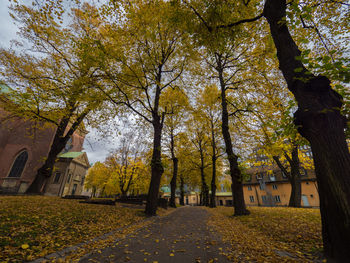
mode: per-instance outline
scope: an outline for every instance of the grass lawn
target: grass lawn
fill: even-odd
[[[272,208],[262,207],[250,207],[251,215],[238,217],[233,217],[233,208],[225,207],[221,207],[213,209],[208,209],[212,215],[208,223],[215,228],[222,235],[224,240],[231,244],[230,251],[227,256],[236,262],[312,262],[320,257],[322,250],[321,223],[320,213],[318,209],[276,207]]]
[[[116,206],[87,204],[80,204],[78,200],[67,200],[56,197],[34,196],[0,196],[0,262],[21,262],[41,257],[64,248],[93,238],[116,229],[139,221],[145,218],[141,210],[120,207],[117,203]]]

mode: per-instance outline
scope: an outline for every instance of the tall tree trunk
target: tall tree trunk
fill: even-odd
[[[177,180],[178,164],[178,160],[175,155],[175,150],[173,129],[171,127],[171,134],[170,132],[171,140],[171,150],[173,165],[173,175],[170,183],[171,189],[171,195],[170,199],[169,206],[176,208],[176,186]]]
[[[171,194],[169,206],[176,208],[176,201],[175,203],[176,195],[176,182],[177,178],[178,164],[178,160],[177,158],[173,158],[173,175],[170,183],[171,187]]]
[[[230,170],[230,174],[232,182],[231,188],[233,197],[234,213],[235,216],[246,215],[250,213],[246,208],[243,191],[243,183],[242,185],[243,180],[241,172],[238,165],[238,156],[234,154],[232,147],[232,143],[230,134],[229,129],[229,116],[227,107],[226,94],[226,88],[223,77],[223,71],[221,65],[221,61],[219,58],[217,61],[221,92],[222,117],[222,132],[225,144],[225,148],[227,156],[229,163]]]
[[[210,202],[209,206],[212,208],[215,208],[216,206],[216,199],[215,201],[216,193],[216,156],[213,156],[212,159],[213,164],[212,165],[212,171],[211,188]]]
[[[204,158],[203,149],[200,149],[201,166],[200,167],[201,181],[202,187],[201,191],[202,193],[201,204],[205,206],[209,206],[209,189],[207,184],[205,180],[204,165]]]
[[[294,146],[292,152],[292,158],[290,158],[286,153],[286,157],[290,164],[291,168],[290,180],[291,186],[291,194],[289,202],[289,207],[301,207],[301,182],[300,167],[300,163],[298,155],[298,146]]]
[[[315,76],[304,67],[300,60],[295,59],[301,54],[291,36],[286,23],[286,0],[267,0],[264,9],[264,15],[269,23],[271,32],[277,51],[277,56],[279,60],[280,68],[288,84],[288,88],[294,95],[298,104],[298,109],[295,115],[295,122],[301,135],[310,142],[313,154],[316,174],[319,190],[324,252],[329,261],[340,262],[348,262],[350,255],[350,156],[346,141],[344,132],[346,121],[339,111],[342,105],[342,97],[331,88],[329,78],[322,76]]]
[[[288,172],[287,168],[280,162],[279,157],[275,156],[273,156],[273,158],[278,166],[281,170],[286,176],[291,186],[291,193],[288,206],[293,207],[301,207],[301,182],[300,167],[300,163],[298,155],[298,146],[294,146],[292,152],[291,157],[286,153],[284,154],[289,163],[291,168],[291,172]]]
[[[216,141],[214,131],[214,125],[212,121],[211,124],[211,128],[212,146],[212,170],[211,189],[210,202],[209,206],[212,208],[216,207],[216,199],[215,201],[216,193],[216,162],[217,158],[216,153]]]
[[[182,176],[180,174],[180,205],[184,205],[185,204],[184,201],[185,196],[184,187],[184,180]]]
[[[159,114],[154,114],[153,119],[154,136],[153,143],[153,151],[151,165],[151,180],[148,193],[146,206],[145,211],[146,215],[152,216],[156,215],[156,210],[157,210],[159,190],[161,178],[164,170],[161,161],[161,139],[162,125]]]

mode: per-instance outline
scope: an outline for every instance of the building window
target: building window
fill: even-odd
[[[287,178],[287,174],[286,176],[285,172],[282,171],[282,176],[283,178]]]
[[[28,159],[28,155],[27,151],[22,151],[17,157],[13,164],[9,174],[8,177],[20,177],[24,169],[26,163]]]
[[[53,184],[54,183],[59,183],[60,177],[61,177],[61,173],[60,172],[56,172],[54,180]]]
[[[248,190],[251,191],[252,189],[252,187],[250,186],[248,186]]]
[[[83,186],[85,178],[83,175],[81,182],[81,186]]]
[[[257,180],[261,180],[262,178],[262,174],[257,174],[256,177]]]
[[[77,184],[74,184],[73,187],[72,191],[72,195],[74,195],[76,191],[77,187]],[[188,203],[188,198],[187,201]]]
[[[262,190],[265,190],[265,183],[260,183],[259,187],[261,191]]]
[[[254,196],[249,196],[251,204],[252,203],[254,202]]]
[[[267,197],[264,195],[261,196],[263,202],[266,202],[267,201]]]
[[[71,178],[71,174],[69,174],[67,179],[67,183],[69,183]]]
[[[278,188],[276,184],[273,184],[272,187],[272,189],[277,190],[277,188]]]
[[[280,197],[281,196],[278,195],[274,196],[275,202],[279,202],[277,203],[281,202]]]

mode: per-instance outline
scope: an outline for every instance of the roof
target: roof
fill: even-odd
[[[160,188],[160,192],[161,191],[164,193],[170,193],[171,191],[169,187],[167,186],[163,186]]]
[[[222,197],[227,196],[232,196],[232,192],[218,192],[217,191],[216,196],[224,196]]]
[[[73,159],[78,157],[84,153],[82,152],[68,152],[58,155],[59,158],[71,158]]]

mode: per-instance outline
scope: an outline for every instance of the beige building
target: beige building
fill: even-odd
[[[45,190],[45,195],[61,196],[72,195],[81,195],[84,190],[84,182],[87,170],[90,167],[86,152],[68,152],[59,155],[59,161],[56,163],[54,172]]]
[[[244,183],[244,197],[247,205],[258,206],[288,206],[291,193],[291,186],[286,176],[279,170],[274,170],[272,174],[268,174],[265,172],[260,172],[252,173],[250,180]],[[301,184],[302,200],[301,205],[304,207],[319,207],[319,198],[317,184],[314,171],[304,169],[301,178]]]
[[[286,176],[278,169],[274,169],[272,174],[269,174],[261,169],[254,168],[249,171],[250,176],[243,185],[244,195],[245,202],[247,206],[288,206],[291,193],[291,186]],[[301,186],[302,196],[301,205],[304,207],[319,207],[319,198],[317,184],[314,171],[303,169],[301,179]],[[232,192],[218,192],[216,195],[216,202],[217,206],[232,206]]]

